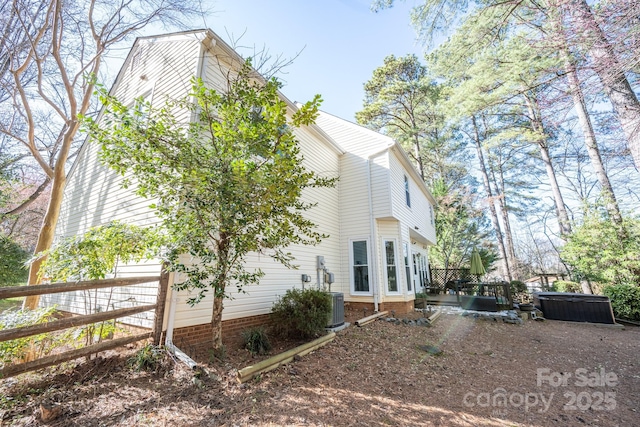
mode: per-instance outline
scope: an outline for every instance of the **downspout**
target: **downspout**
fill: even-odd
[[[180,360],[187,364],[191,369],[195,369],[197,365],[188,355],[174,345],[173,340],[173,332],[175,320],[175,313],[178,300],[177,293],[173,291],[172,285],[170,287],[171,297],[170,301],[169,314],[167,324],[167,331],[165,335],[165,347],[175,355]],[[204,39],[200,41],[200,46],[198,60],[195,68],[196,78],[202,78],[204,69],[204,58],[206,54],[216,43],[215,39],[210,31],[207,31]],[[191,121],[195,121],[195,113],[192,113]]]
[[[172,287],[170,287],[171,291],[171,295],[167,328],[165,336],[165,347],[177,358],[183,362],[192,369],[196,369],[197,363],[181,350],[174,345],[172,340],[173,338],[173,333],[176,307],[178,302],[177,293],[173,291]]]
[[[375,224],[375,219],[373,211],[371,175],[371,162],[373,158],[389,150],[394,145],[392,144],[383,149],[368,156],[367,161],[367,167],[368,171],[367,176],[368,202],[369,206],[370,226],[370,232],[372,243],[372,254],[371,261],[372,267],[371,272],[373,289],[374,309],[375,313],[379,311],[379,304],[380,300],[379,295],[379,285],[377,279],[377,236]]]

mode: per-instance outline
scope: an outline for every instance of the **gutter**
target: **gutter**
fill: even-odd
[[[183,362],[192,369],[195,369],[198,364],[185,353],[174,345],[172,340],[174,327],[176,306],[178,302],[177,293],[172,290],[171,291],[171,296],[169,313],[167,329],[165,336],[165,347],[177,358]]]
[[[394,145],[392,144],[383,149],[368,156],[367,159],[367,182],[368,198],[370,222],[370,232],[372,243],[372,253],[373,255],[371,259],[372,269],[371,271],[373,288],[374,311],[378,313],[380,300],[379,293],[379,285],[377,279],[377,258],[378,254],[377,247],[377,236],[375,224],[375,219],[373,211],[371,176],[371,164],[372,158],[376,157],[388,151]]]

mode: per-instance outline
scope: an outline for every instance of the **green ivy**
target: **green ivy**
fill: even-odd
[[[580,284],[576,282],[570,281],[558,280],[552,283],[555,291],[559,292],[578,293],[582,293],[582,288]]]

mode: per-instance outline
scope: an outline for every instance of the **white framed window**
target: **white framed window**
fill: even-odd
[[[410,247],[408,242],[403,242],[403,254],[405,270],[405,275],[407,283],[407,290],[410,294],[413,290],[412,283],[411,269],[410,256]]]
[[[411,207],[411,202],[409,186],[409,181],[407,176],[405,174],[404,177],[404,185],[405,191],[406,205],[409,207]]]
[[[395,239],[383,239],[383,256],[385,276],[386,288],[387,293],[396,294],[400,292],[398,280],[397,255],[396,254],[396,243]]]
[[[351,275],[351,292],[354,294],[371,294],[370,272],[369,249],[369,241],[366,239],[355,240],[355,239],[350,241],[350,253]]]

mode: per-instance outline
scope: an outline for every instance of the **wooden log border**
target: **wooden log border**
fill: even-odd
[[[330,332],[330,333],[311,342],[302,345],[277,355],[253,365],[244,368],[238,371],[238,381],[241,383],[248,381],[258,375],[275,369],[280,366],[291,362],[295,356],[303,356],[331,342],[336,336],[335,332]]]
[[[375,320],[388,314],[388,311],[382,311],[366,317],[355,321],[355,325],[360,327],[365,325]]]

